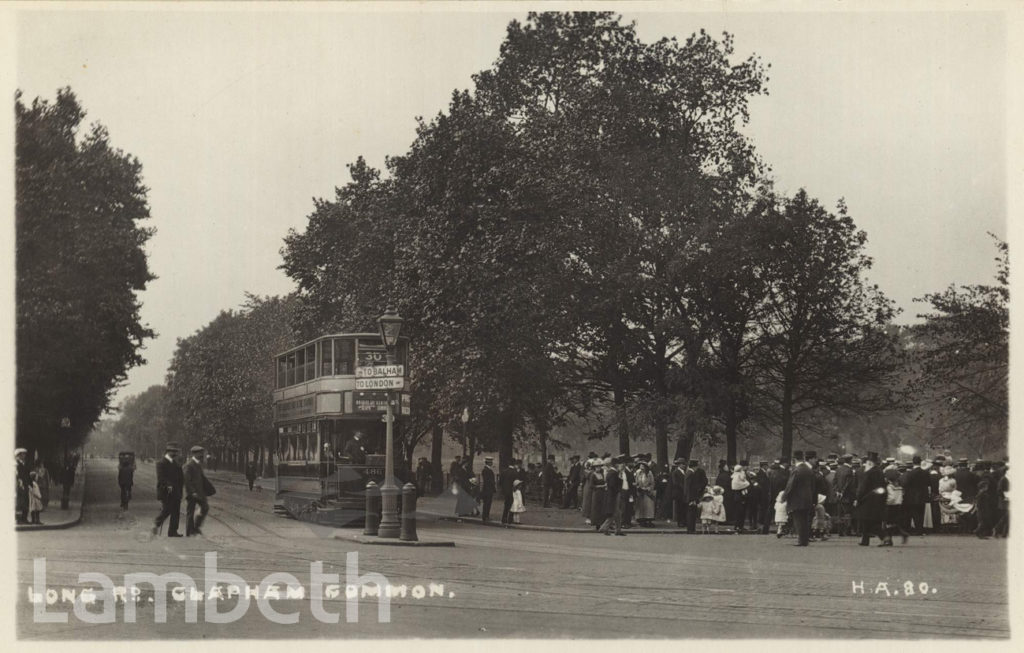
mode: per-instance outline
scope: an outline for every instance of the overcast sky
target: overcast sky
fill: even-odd
[[[119,400],[162,382],[177,339],[194,333],[224,309],[239,307],[246,293],[283,294],[295,288],[279,269],[282,240],[289,228],[302,229],[315,197],[328,197],[349,179],[344,166],[362,155],[379,168],[387,155],[404,153],[414,137],[415,118],[443,111],[453,90],[471,87],[471,75],[494,62],[508,22],[527,11],[417,11],[416,6],[387,4],[377,11],[342,11],[337,7],[202,10],[178,6],[157,11],[115,6],[114,10],[69,11],[23,10],[16,15],[16,80],[28,103],[37,95],[52,99],[58,87],[70,85],[92,120],[107,125],[113,144],[141,159],[156,234],[148,244],[150,268],[158,277],[142,295],[144,320],[160,334],[146,345],[147,366],[132,371]],[[735,34],[736,60],[757,52],[770,65],[769,96],[755,99],[747,132],[772,170],[779,188],[790,193],[803,186],[830,208],[843,196],[856,223],[867,232],[875,266],[870,277],[904,310],[901,322],[912,321],[922,307],[911,299],[950,284],[987,282],[993,277],[995,249],[986,231],[1006,238],[1006,122],[1007,34],[1001,13],[657,13],[624,13],[646,42],[670,35],[682,39],[698,29]]]

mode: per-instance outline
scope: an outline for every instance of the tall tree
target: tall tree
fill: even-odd
[[[142,182],[142,166],[136,158],[112,146],[106,128],[96,123],[84,135],[79,132],[85,113],[70,88],[59,90],[55,102],[37,99],[27,107],[16,94],[16,160],[17,444],[45,451],[80,444],[109,405],[113,392],[132,367],[145,363],[139,349],[154,333],[140,322],[138,294],[154,276],[149,272],[144,245],[154,231],[139,224],[150,216],[146,188]]]
[[[1009,354],[1009,263],[1007,243],[996,239],[998,253],[995,283],[950,287],[941,292],[928,294],[916,301],[929,303],[930,311],[921,315],[925,323],[912,329],[912,356],[914,374],[909,389],[920,407],[923,418],[932,426],[931,441],[948,446],[958,445],[971,450],[978,456],[1005,453],[1007,445]]]
[[[167,376],[167,388],[172,419],[181,423],[183,437],[211,448],[236,452],[245,452],[273,444],[272,393],[275,386],[276,369],[272,362],[274,356],[296,344],[291,326],[295,301],[291,298],[249,296],[241,310],[223,312],[209,324],[191,336],[179,340]]]
[[[874,411],[896,406],[895,381],[901,364],[894,334],[888,328],[896,312],[891,301],[864,279],[873,261],[863,252],[868,236],[856,227],[841,201],[836,213],[829,212],[802,190],[765,212],[757,239],[765,255],[761,276],[766,288],[766,301],[758,316],[758,337],[763,339],[757,362],[757,375],[762,397],[774,409],[773,423],[781,427],[781,457],[791,457],[794,430],[811,423],[800,418],[824,410],[835,413]]]

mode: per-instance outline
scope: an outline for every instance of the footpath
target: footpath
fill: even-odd
[[[75,476],[75,481],[70,490],[68,509],[61,509],[61,498],[63,487],[51,482],[49,490],[49,503],[40,515],[41,524],[16,524],[16,532],[65,529],[76,525],[81,522],[84,505],[84,499],[86,479],[86,461],[83,460]]]
[[[420,519],[426,518],[437,521],[469,524],[487,528],[507,528],[515,530],[524,530],[558,532],[591,533],[595,531],[595,525],[585,525],[585,519],[579,510],[552,506],[547,508],[533,503],[527,503],[526,512],[520,515],[522,523],[507,525],[500,524],[503,502],[500,496],[496,496],[492,504],[490,520],[485,523],[480,516],[455,516],[455,497],[446,491],[436,496],[424,496],[417,500],[417,513]],[[679,528],[672,522],[658,518],[653,527],[643,527],[636,525],[627,529],[630,534],[687,534],[686,528]],[[212,471],[206,468],[205,473],[213,483],[228,483],[247,487],[248,483],[243,473],[227,470]],[[259,478],[255,483],[266,491],[273,491],[275,487],[275,478]],[[721,524],[718,529],[719,534],[735,534],[735,530],[731,525]],[[701,528],[698,523],[697,529],[699,534]]]

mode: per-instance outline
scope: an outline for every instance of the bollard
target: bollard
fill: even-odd
[[[417,491],[416,486],[411,483],[407,483],[402,489],[402,503],[400,540],[405,541],[418,541],[416,530],[416,513]]]
[[[371,536],[377,536],[380,519],[381,503],[381,495],[380,490],[375,482],[371,481],[366,485],[366,501],[365,524],[364,535]]]

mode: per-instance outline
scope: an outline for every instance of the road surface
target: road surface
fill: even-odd
[[[919,537],[891,548],[858,547],[854,538],[837,538],[800,549],[791,540],[759,535],[640,535],[608,537],[597,534],[519,531],[432,520],[419,523],[420,537],[455,541],[455,548],[370,546],[334,538],[359,532],[317,527],[271,514],[272,493],[249,492],[244,486],[220,483],[202,537],[173,539],[148,535],[156,511],[154,466],[140,464],[130,511],[120,515],[115,461],[90,460],[82,524],[67,530],[18,533],[18,637],[26,640],[113,639],[428,637],[463,638],[959,638],[1002,639],[1010,635],[1007,602],[1006,541],[952,536]],[[184,573],[203,591],[207,553],[216,553],[217,571],[235,573],[253,592],[270,573],[292,573],[305,595],[270,599],[268,605],[281,613],[298,615],[297,624],[276,624],[253,599],[239,619],[217,624],[205,619],[205,603],[212,602],[224,613],[237,604],[237,596],[199,603],[196,623],[186,623],[186,598],[162,591],[167,603],[166,623],[158,623],[156,594],[146,585],[135,603],[135,623],[126,623],[124,601],[112,601],[114,623],[86,623],[63,599],[46,607],[47,614],[67,615],[66,623],[40,623],[29,600],[34,581],[60,595],[99,585],[79,580],[79,573],[103,573],[118,587],[129,573]],[[406,587],[406,596],[392,598],[389,622],[379,623],[377,598],[360,599],[357,623],[346,622],[345,577],[348,553],[358,553],[358,574],[381,573],[392,587]],[[322,561],[324,573],[339,573],[340,594],[323,602],[325,613],[341,615],[337,623],[327,623],[313,609],[311,563]],[[46,578],[35,578],[35,559],[45,559]],[[106,602],[96,601],[90,609],[96,614]],[[418,586],[426,596],[411,595]]]

